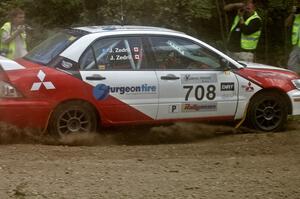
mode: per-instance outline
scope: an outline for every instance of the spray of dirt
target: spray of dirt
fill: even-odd
[[[0,144],[36,144],[59,145],[78,146],[85,145],[83,146],[104,145],[139,145],[152,144],[175,143],[179,143],[192,142],[217,136],[228,134],[237,133],[234,128],[226,126],[219,126],[203,124],[189,123],[176,123],[171,125],[157,126],[136,126],[116,127],[103,130],[99,133],[76,133],[57,138],[44,134],[40,131],[31,129],[19,129],[11,125],[0,123]]]
[[[22,144],[26,143],[31,144],[35,143],[39,143],[43,135],[40,130],[34,129],[30,129],[24,128],[26,129],[22,129],[15,127],[15,126],[0,122],[0,144],[17,144],[22,143]]]
[[[107,129],[100,134],[92,133],[66,135],[57,140],[52,144],[60,144],[76,146],[79,145],[146,145],[161,144],[178,143],[182,143],[193,142],[218,136],[221,136],[229,134],[237,133],[236,129],[232,127],[224,126],[218,126],[205,124],[185,123],[174,123],[176,124],[161,126],[134,126],[120,127]]]
[[[232,126],[222,125],[215,125],[196,123],[175,123],[170,125],[156,126],[137,126],[115,127],[103,130],[99,133],[75,133],[58,138],[47,135],[38,130],[28,129],[19,129],[13,126],[1,123],[0,124],[0,144],[35,144],[56,145],[79,146],[111,145],[142,145],[165,144],[184,143],[195,142],[220,136],[231,135],[238,133],[258,133],[260,132],[243,127],[236,129]],[[288,131],[299,129],[300,125],[298,121],[291,121],[288,126]]]

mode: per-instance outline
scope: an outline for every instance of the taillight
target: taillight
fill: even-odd
[[[17,91],[17,89],[10,84],[6,82],[2,81],[0,81],[0,98],[18,98],[23,96]]]

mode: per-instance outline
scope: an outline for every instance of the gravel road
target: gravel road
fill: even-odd
[[[262,199],[300,199],[300,131],[300,124],[292,121],[286,132],[272,133],[253,132],[246,129],[237,130],[231,127],[202,124],[195,124],[179,123],[168,126],[154,127],[130,127],[105,130],[103,134],[89,134],[68,136],[58,140],[43,136],[37,132],[26,130],[19,130],[3,124],[0,125],[0,198],[46,198],[65,199],[84,198],[88,199],[109,198],[178,198],[217,199]]]

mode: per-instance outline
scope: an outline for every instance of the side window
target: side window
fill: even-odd
[[[145,57],[141,38],[129,37],[125,37],[123,38],[116,38],[102,39],[97,41],[91,46],[87,49],[80,59],[80,66],[81,70],[139,70],[145,68],[147,64],[146,55]]]
[[[213,69],[217,69],[221,67],[220,60],[220,56],[219,56],[205,47],[195,43],[186,39],[182,39],[175,37],[151,37],[150,41],[156,62],[157,68],[164,69],[190,69],[201,70],[209,69],[207,70]]]
[[[95,63],[95,59],[92,47],[89,47],[86,51],[84,55],[81,59],[80,62],[80,68],[83,69],[91,69],[95,68],[96,64]]]

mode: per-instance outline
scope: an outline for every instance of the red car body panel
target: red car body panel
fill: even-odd
[[[299,78],[297,77],[299,76],[295,73],[290,71],[281,70],[267,69],[244,68],[237,71],[237,74],[255,83],[263,88],[267,89],[270,88],[275,88],[280,90],[284,92],[288,92],[296,88],[294,86],[291,82],[291,80]]]
[[[153,123],[179,121],[175,119],[165,120],[155,120],[110,95],[106,100],[99,101],[94,98],[92,94],[93,87],[81,80],[61,71],[51,68],[29,62],[23,59],[19,59],[18,63],[23,65],[27,69],[23,70],[18,70],[6,71],[6,73],[0,73],[1,77],[7,76],[6,80],[9,80],[23,96],[25,98],[5,100],[5,109],[0,100],[0,120],[9,123],[15,124],[20,127],[28,127],[45,129],[52,112],[59,103],[70,100],[82,100],[91,103],[97,110],[100,116],[100,121],[103,126],[117,125],[139,123]],[[44,82],[50,81],[56,88],[48,91],[44,86],[41,86],[39,92],[31,91],[32,84],[40,81],[37,75],[41,69],[46,74]],[[219,117],[205,118],[204,120],[233,120],[234,116],[228,116],[224,117]],[[195,119],[182,119],[181,121],[195,121]],[[203,121],[200,117],[199,121]]]
[[[110,95],[105,101],[97,101],[93,96],[93,87],[85,82],[66,73],[58,70],[29,62],[23,59],[19,59],[17,62],[27,68],[24,70],[18,70],[6,71],[6,75],[4,73],[0,73],[3,76],[7,75],[8,79],[25,98],[19,99],[13,99],[10,101],[11,107],[5,107],[5,109],[1,110],[1,99],[0,102],[0,109],[1,113],[0,120],[15,124],[18,126],[28,126],[32,127],[45,128],[51,113],[58,104],[70,100],[82,100],[93,104],[101,117],[101,121],[102,125],[108,126],[115,123],[146,122],[153,121],[153,119],[115,98]],[[30,90],[34,82],[41,82],[37,75],[41,69],[46,74],[44,82],[50,81],[56,88],[48,91],[42,84],[38,92]],[[26,102],[27,106],[22,106],[17,104],[24,104],[25,99],[31,99]]]

